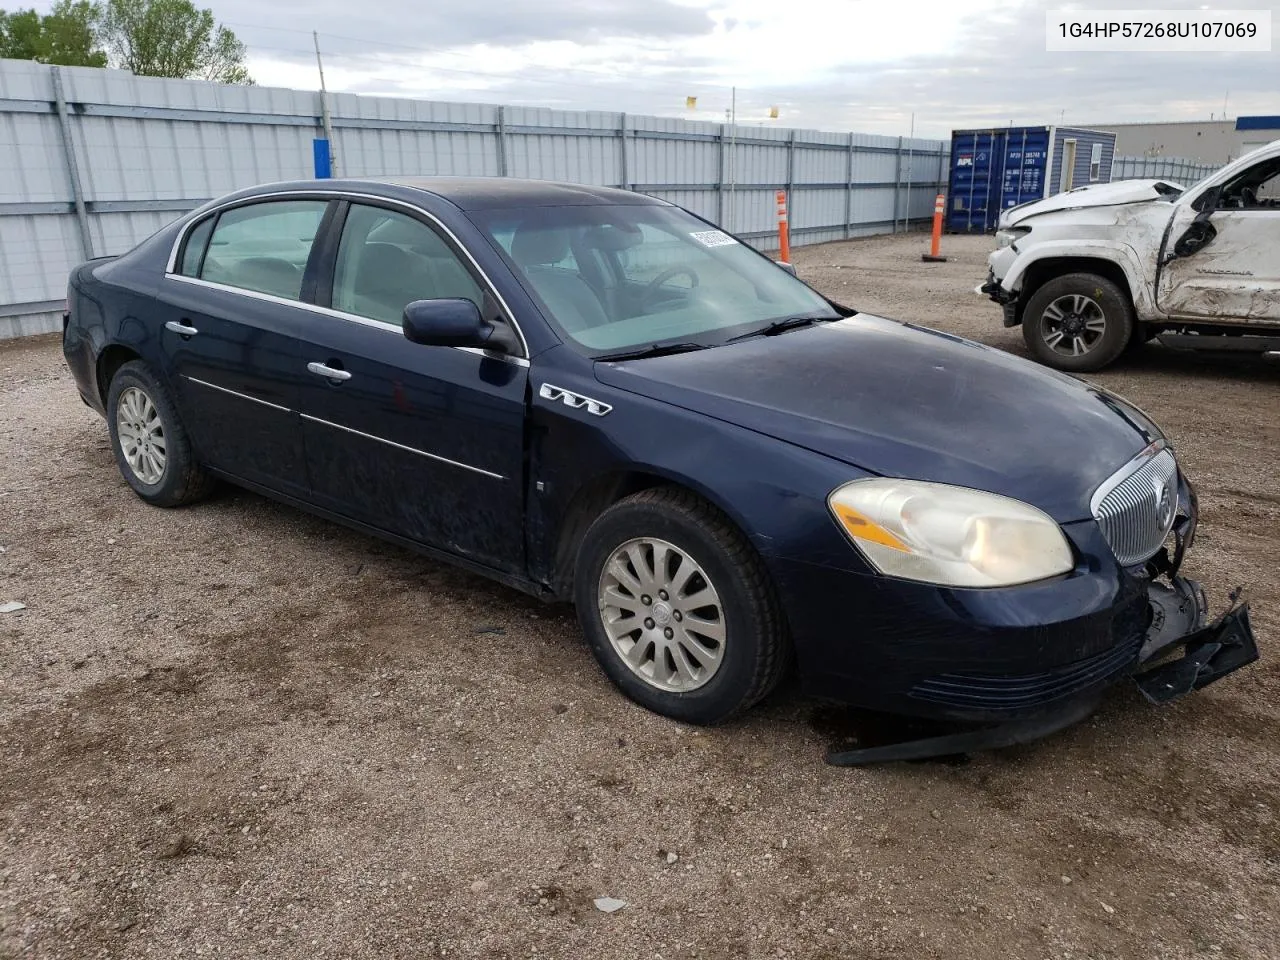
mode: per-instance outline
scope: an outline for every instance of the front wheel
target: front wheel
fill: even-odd
[[[1027,303],[1022,320],[1024,339],[1031,354],[1043,364],[1069,372],[1087,372],[1099,370],[1118,359],[1132,340],[1134,324],[1133,309],[1126,294],[1113,282],[1103,277],[1086,273],[1071,273],[1052,279],[1039,288]]]
[[[726,516],[690,492],[673,488],[656,488],[624,499],[603,513],[589,529],[580,548],[575,571],[575,602],[582,629],[596,658],[610,679],[632,700],[660,714],[697,725],[721,723],[757,703],[777,685],[789,661],[789,644],[776,593],[758,554]]]

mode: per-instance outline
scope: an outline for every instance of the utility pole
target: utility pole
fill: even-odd
[[[333,174],[336,175],[338,166],[332,129],[331,117],[327,100],[327,93],[323,70],[323,66],[318,39],[318,32],[313,30],[313,37],[319,73],[323,129],[329,144],[331,169]]]

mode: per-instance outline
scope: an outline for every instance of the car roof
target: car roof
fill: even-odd
[[[267,184],[244,193],[260,196],[275,192],[312,189],[352,191],[405,199],[409,191],[431,194],[467,211],[544,206],[592,205],[665,205],[665,201],[623,189],[549,181],[499,177],[395,176],[391,177],[314,180]]]
[[[433,177],[417,176],[380,178],[370,182],[383,182],[411,188],[442,197],[464,210],[474,210],[537,206],[644,204],[662,204],[661,200],[621,189],[552,181],[499,177]]]

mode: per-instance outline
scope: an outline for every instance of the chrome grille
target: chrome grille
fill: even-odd
[[[1124,567],[1144,562],[1156,553],[1169,534],[1177,512],[1178,483],[1176,461],[1172,452],[1161,443],[1150,446],[1100,486],[1091,501],[1092,512],[1117,559]]]

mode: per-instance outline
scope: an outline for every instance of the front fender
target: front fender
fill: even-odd
[[[608,486],[611,478],[646,477],[655,482],[677,484],[695,492],[724,512],[744,533],[762,556],[802,556],[814,561],[865,569],[829,515],[825,497],[839,484],[867,475],[865,471],[775,438],[683,408],[601,383],[591,375],[590,362],[570,355],[561,346],[534,360],[530,378],[529,460],[530,486],[527,497],[526,538],[531,578],[560,593],[567,560],[563,552],[617,493]]]
[[[1059,240],[1032,244],[1019,251],[1000,282],[1003,289],[1011,293],[1020,293],[1028,270],[1035,265],[1055,260],[1072,260],[1089,259],[1105,261],[1116,265],[1123,271],[1139,318],[1149,317],[1157,311],[1153,295],[1153,277],[1148,275],[1146,265],[1132,246],[1122,241],[1099,240]]]

